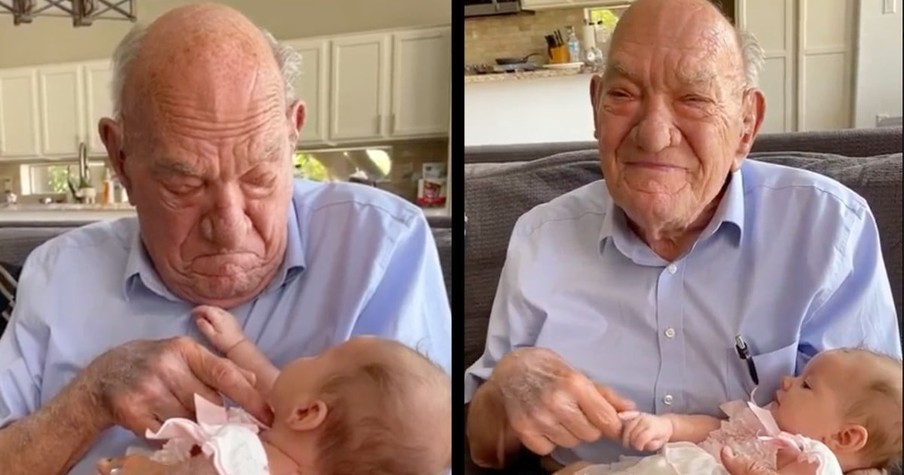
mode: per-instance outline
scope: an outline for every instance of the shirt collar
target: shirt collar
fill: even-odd
[[[724,194],[711,221],[701,234],[701,239],[709,237],[721,228],[723,224],[729,223],[735,227],[738,232],[732,235],[732,240],[735,245],[739,245],[743,234],[745,214],[744,191],[742,172],[740,168],[729,175],[729,181]],[[610,196],[600,230],[599,241],[601,246],[610,237],[616,239],[616,246],[620,246],[622,240],[638,239],[630,229],[624,211],[615,205]]]
[[[173,294],[162,282],[152,263],[140,236],[140,227],[136,221],[129,253],[124,273],[123,286],[124,297],[128,300],[139,284],[158,295],[172,301],[181,301],[182,299]],[[306,266],[303,242],[294,197],[289,206],[285,256],[279,270],[263,293],[268,293],[275,290],[293,280],[302,273]]]

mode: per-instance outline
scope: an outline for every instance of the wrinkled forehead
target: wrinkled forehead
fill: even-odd
[[[620,21],[612,39],[609,54],[608,75],[620,75],[641,74],[637,69],[650,68],[664,68],[667,73],[676,75],[678,79],[689,82],[704,80],[727,74],[736,74],[740,60],[740,51],[734,29],[716,13],[701,8],[676,9],[662,8],[632,15],[627,14]]]
[[[125,115],[152,120],[160,125],[175,123],[190,129],[194,126],[216,135],[240,132],[265,118],[270,119],[281,116],[286,109],[284,85],[280,71],[272,52],[257,31],[224,39],[212,37],[202,30],[185,38],[164,40],[171,48],[152,43],[153,37],[149,35],[129,74],[125,94]]]

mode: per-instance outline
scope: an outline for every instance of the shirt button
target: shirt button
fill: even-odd
[[[673,328],[669,328],[665,330],[665,336],[670,339],[674,338],[676,332],[675,331]]]
[[[675,274],[677,271],[677,267],[675,264],[671,264],[667,266],[667,271],[671,274]]]
[[[664,396],[663,401],[666,405],[671,405],[673,401],[673,396],[669,394],[668,394]]]

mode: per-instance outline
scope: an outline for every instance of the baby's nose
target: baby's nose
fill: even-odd
[[[789,376],[784,376],[782,379],[781,383],[781,387],[784,391],[785,390],[789,389],[792,383],[793,378]]]

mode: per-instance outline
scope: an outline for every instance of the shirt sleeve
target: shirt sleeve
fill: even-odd
[[[438,254],[431,230],[424,216],[419,214],[405,224],[400,232],[394,236],[395,242],[382,267],[383,273],[376,285],[375,290],[357,320],[353,333],[375,335],[400,341],[419,351],[451,375],[451,313]]]
[[[834,287],[826,298],[802,323],[797,369],[799,373],[813,356],[821,351],[834,348],[851,347],[863,348],[900,358],[902,353],[897,314],[885,265],[882,256],[879,235],[875,220],[869,209],[864,207],[861,213],[851,216],[849,237],[846,243],[841,243],[838,255],[838,273]]]
[[[9,323],[0,340],[0,428],[26,416],[37,410],[40,405],[40,391],[45,358],[50,331],[50,327],[43,319],[45,314],[42,310],[43,303],[47,298],[47,283],[49,279],[49,267],[41,257],[40,249],[33,252],[26,262],[19,279],[15,303]]]
[[[517,222],[512,232],[505,262],[502,269],[488,324],[485,350],[481,357],[465,371],[465,404],[469,403],[478,387],[489,377],[499,360],[506,354],[517,348],[534,346],[540,329],[547,316],[539,305],[529,297],[532,293],[526,289],[532,282],[530,264],[535,261],[537,245],[525,230],[522,216]]]

